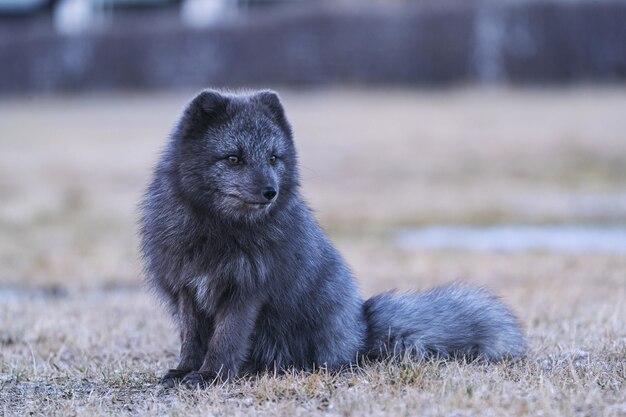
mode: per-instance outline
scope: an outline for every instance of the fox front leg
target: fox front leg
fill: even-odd
[[[205,387],[216,380],[227,380],[238,376],[249,350],[251,336],[260,305],[257,301],[246,305],[229,306],[216,316],[214,333],[208,344],[207,351],[199,370],[189,373],[183,378],[182,383],[191,387]]]
[[[207,316],[199,311],[196,307],[194,298],[189,292],[183,291],[178,295],[177,315],[181,333],[181,341],[180,358],[179,363],[176,368],[170,370],[161,378],[161,384],[167,387],[172,387],[179,381],[191,372],[198,370],[200,368],[207,349],[208,341],[213,330],[212,320]]]

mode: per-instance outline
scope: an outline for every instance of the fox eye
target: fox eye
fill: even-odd
[[[227,157],[228,162],[233,165],[238,164],[241,162],[241,158],[235,155],[231,155]]]
[[[269,159],[270,164],[274,165],[277,159],[278,158],[274,155],[272,155]]]

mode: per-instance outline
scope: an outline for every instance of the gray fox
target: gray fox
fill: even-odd
[[[141,206],[141,251],[148,283],[170,310],[180,329],[181,345],[179,365],[166,373],[161,382],[168,387],[178,383],[194,386],[268,370],[308,370],[322,366],[333,371],[362,360],[401,356],[481,359],[491,361],[523,356],[527,345],[518,320],[508,308],[486,290],[457,283],[421,293],[385,293],[363,301],[349,267],[321,229],[300,194],[297,156],[290,126],[278,95],[271,91],[237,94],[205,89],[188,104],[163,151]]]

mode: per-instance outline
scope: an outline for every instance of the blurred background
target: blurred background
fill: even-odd
[[[161,147],[185,103],[201,88],[274,88],[280,93],[294,126],[302,163],[304,192],[323,224],[354,265],[366,292],[397,286],[412,286],[464,277],[481,281],[480,275],[461,265],[448,270],[436,257],[467,253],[533,253],[602,254],[622,262],[626,248],[626,1],[558,0],[457,1],[413,0],[0,0],[0,279],[5,288],[47,288],[63,292],[69,288],[137,286],[141,276],[136,247],[136,208]],[[404,262],[432,259],[411,269]]]
[[[328,85],[447,86],[470,83],[553,84],[620,81],[626,77],[626,2],[619,0],[510,0],[500,1],[478,0],[458,1],[448,0],[17,0],[1,0],[0,5],[0,56],[1,64],[0,93],[5,93],[171,88],[217,85],[251,86],[272,84],[315,87]]]

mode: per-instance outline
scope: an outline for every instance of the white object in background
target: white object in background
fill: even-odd
[[[61,0],[55,8],[54,10],[53,17],[55,29],[62,34],[71,35],[83,32],[91,25],[94,17],[94,12],[91,0]]]
[[[568,252],[587,252],[626,253],[626,225],[574,225],[506,225],[486,227],[456,226],[432,226],[398,232],[395,236],[396,243],[405,248],[412,249],[432,249],[439,250],[443,249],[508,252],[523,251]]]
[[[229,8],[228,1],[226,0],[185,0],[181,7],[181,19],[187,26],[198,28],[206,27],[222,18],[227,12]]]

